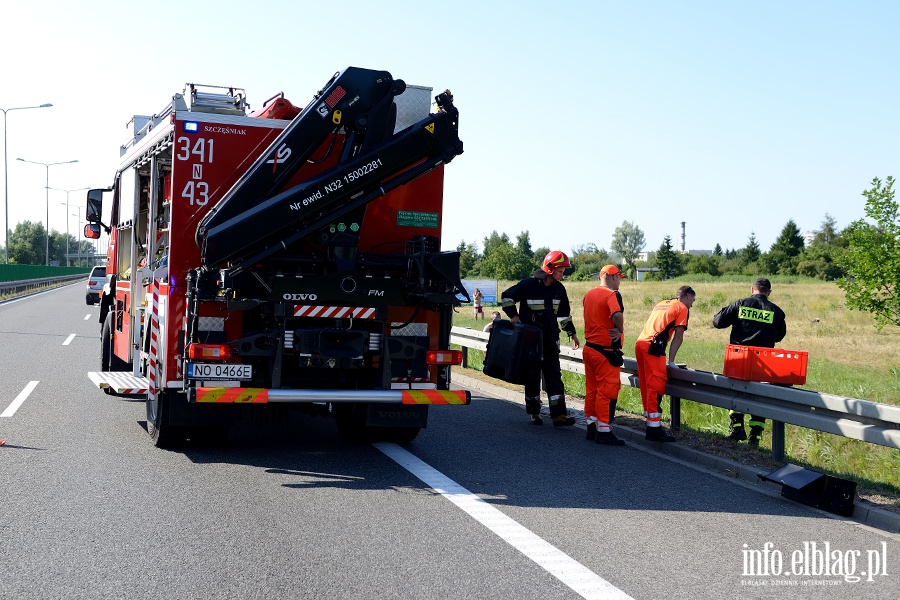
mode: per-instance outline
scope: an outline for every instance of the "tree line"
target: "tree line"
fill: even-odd
[[[847,294],[847,307],[872,312],[879,327],[889,324],[900,325],[900,212],[895,200],[894,179],[890,176],[883,182],[876,177],[862,194],[866,199],[865,218],[857,220],[840,230],[835,219],[827,213],[807,244],[796,223],[791,219],[787,221],[776,240],[768,250],[763,251],[753,231],[744,247],[724,249],[718,242],[710,255],[693,255],[675,251],[670,235],[665,237],[655,252],[648,253],[647,261],[637,260],[647,246],[644,232],[633,222],[625,221],[615,229],[608,250],[591,243],[574,246],[569,254],[572,265],[566,275],[569,280],[587,280],[596,277],[603,265],[614,262],[632,279],[638,268],[645,267],[656,270],[646,273],[646,279],[669,279],[683,275],[801,276],[836,282]],[[549,248],[532,249],[529,231],[521,232],[513,242],[507,234],[493,231],[479,248],[476,243],[463,241],[459,244],[461,276],[466,279],[491,279],[518,280],[531,274],[541,263]]]
[[[48,249],[47,243],[48,239],[44,224],[39,222],[24,221],[17,224],[14,230],[8,232],[9,245],[8,254],[10,264],[31,265],[42,265],[46,264]],[[54,229],[49,232],[49,259],[52,264],[56,263],[62,265],[67,265],[65,256],[68,248],[68,254],[82,254],[82,265],[90,265],[86,257],[94,255],[94,246],[92,241],[81,239],[72,234],[60,233]],[[0,255],[7,256],[1,239],[0,240]],[[74,266],[78,258],[73,258],[70,263]]]

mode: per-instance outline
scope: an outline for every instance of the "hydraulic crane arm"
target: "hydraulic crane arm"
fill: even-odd
[[[335,77],[275,141],[200,224],[197,234],[204,266],[209,268],[229,263],[239,272],[244,264],[251,264],[275,253],[321,228],[323,224],[425,174],[462,153],[462,143],[458,137],[458,113],[448,91],[435,97],[440,111],[394,135],[393,97],[406,88],[404,83],[392,80],[387,73],[350,68]],[[338,163],[321,174],[283,191],[278,190],[336,130],[335,117],[344,123],[346,134]],[[278,162],[269,162],[285,144],[290,150],[289,160],[281,163],[278,172],[272,172]],[[323,126],[323,112],[331,111],[331,126]]]

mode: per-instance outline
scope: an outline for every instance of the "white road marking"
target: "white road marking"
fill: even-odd
[[[69,345],[71,342],[76,336],[76,334],[70,334],[66,340],[64,341],[62,345],[65,346]]]
[[[412,454],[395,444],[375,443],[375,447],[508,543],[577,593],[585,599],[621,600],[632,599],[627,594],[535,534],[480,498]]]
[[[0,417],[12,417],[18,409],[24,402],[39,383],[39,381],[31,381],[4,411],[0,413]]]
[[[85,320],[86,320],[90,319],[91,315],[92,314],[87,314],[84,319]]]

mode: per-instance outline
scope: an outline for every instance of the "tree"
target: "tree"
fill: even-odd
[[[627,266],[628,275],[634,278],[635,270],[635,261],[637,257],[643,250],[646,244],[644,233],[636,226],[632,222],[624,221],[621,225],[615,229],[610,248],[614,252],[624,261]]]
[[[707,274],[713,276],[720,276],[719,262],[720,258],[714,254],[712,255],[694,255],[689,258],[687,266],[687,272],[691,274]]]
[[[516,248],[526,256],[530,259],[533,258],[534,254],[531,247],[530,237],[530,233],[526,230],[518,235],[516,239]]]
[[[461,278],[466,278],[478,275],[476,267],[481,258],[476,244],[472,243],[467,244],[464,240],[456,248],[460,253],[460,274]]]
[[[830,281],[838,279],[846,275],[839,263],[840,256],[844,253],[847,245],[846,239],[838,229],[835,219],[826,213],[819,230],[815,231],[812,242],[801,253],[796,267],[798,274]]]
[[[713,255],[716,256],[723,256],[723,250],[720,244],[718,243],[717,243],[713,251]]]
[[[898,206],[893,188],[894,179],[889,175],[884,183],[876,177],[872,181],[872,188],[863,192],[866,199],[865,215],[876,223],[872,224],[864,220],[855,221],[846,232],[848,247],[846,252],[840,259],[840,266],[846,270],[846,276],[838,280],[838,284],[845,292],[849,308],[873,313],[878,329],[888,324],[900,325],[900,221],[898,217]]]
[[[33,265],[44,265],[46,255],[46,233],[43,224],[38,222],[25,221],[17,223],[15,230],[10,233],[9,242],[9,258],[11,263]]]
[[[761,265],[765,265],[765,272],[775,274],[795,275],[799,256],[804,247],[804,240],[796,223],[791,218],[783,228],[779,236],[770,249],[764,261],[760,261]]]
[[[761,253],[760,247],[753,231],[749,237],[748,243],[744,248],[739,251],[739,261],[742,267],[744,267],[759,260]]]
[[[589,280],[596,277],[600,270],[604,265],[609,263],[609,255],[607,251],[599,248],[593,243],[574,246],[570,255],[573,271],[567,278],[571,280],[582,281]]]
[[[681,262],[678,256],[673,249],[671,237],[667,235],[657,251],[656,258],[656,265],[660,271],[660,275],[663,280],[673,278],[680,274],[681,268]]]
[[[826,213],[819,230],[816,231],[812,241],[811,246],[829,246],[838,242],[840,235],[837,229],[837,222],[830,214]]]
[[[486,257],[497,247],[510,244],[510,240],[506,233],[499,235],[495,229],[489,236],[484,239],[483,248],[483,255]]]
[[[526,277],[534,271],[534,265],[532,259],[528,257],[518,248],[509,243],[499,246],[495,246],[490,253],[486,253],[481,264],[481,275],[497,279],[516,280]]]

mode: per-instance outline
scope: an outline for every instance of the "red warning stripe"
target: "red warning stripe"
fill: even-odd
[[[402,390],[402,404],[450,404],[465,405],[470,404],[471,399],[470,392],[458,390]]]
[[[196,402],[221,403],[268,403],[268,389],[262,388],[202,388],[198,387],[196,390]]]
[[[353,307],[331,306],[298,305],[294,307],[294,316],[299,317],[338,318],[374,319],[376,316],[376,309],[371,307]]]

